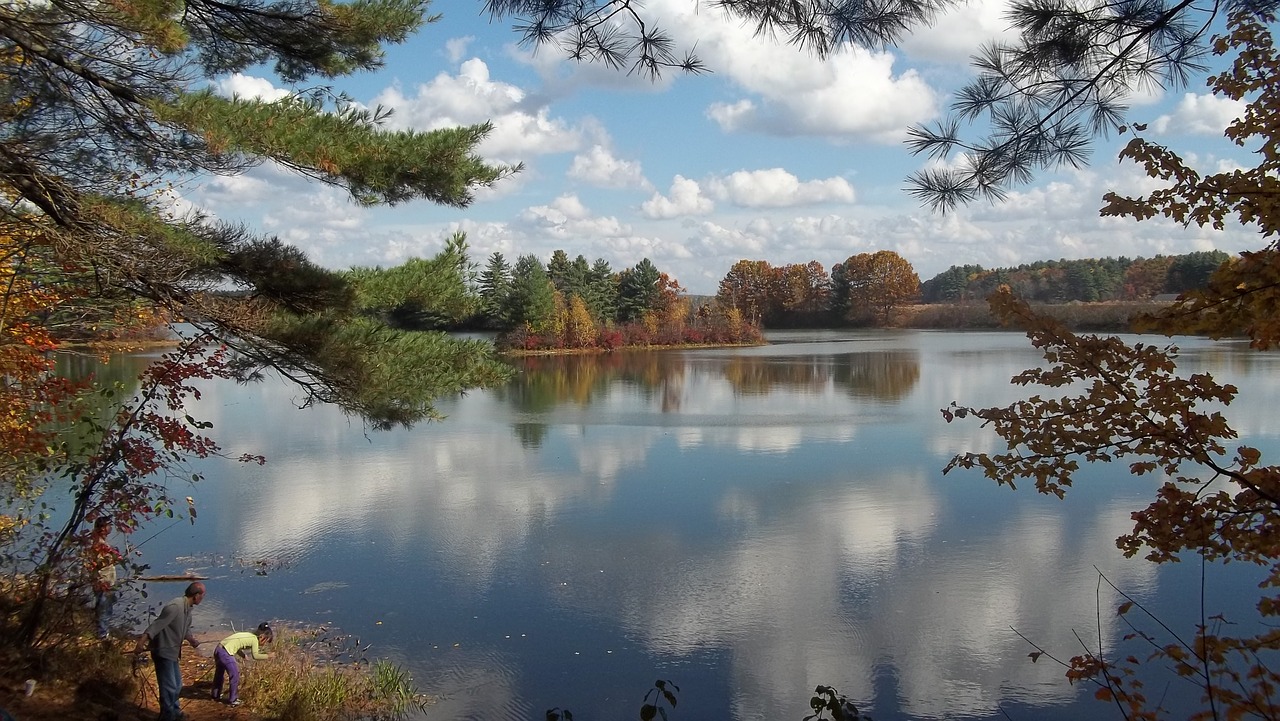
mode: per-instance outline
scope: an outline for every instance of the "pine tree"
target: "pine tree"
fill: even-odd
[[[552,254],[547,266],[547,274],[554,287],[560,292],[568,296],[572,290],[570,277],[571,269],[571,264],[565,251],[557,248]]]
[[[662,274],[647,257],[632,267],[620,273],[618,288],[618,320],[625,322],[634,322],[643,317],[646,311],[654,307],[659,296],[659,282]]]
[[[490,257],[484,270],[480,272],[478,284],[481,303],[481,311],[485,317],[487,323],[491,328],[506,329],[511,327],[510,317],[506,314],[507,302],[512,283],[512,271],[501,252],[495,251]]]
[[[555,291],[541,262],[531,253],[518,258],[513,271],[512,283],[505,312],[514,327],[525,324],[535,333],[540,333],[552,318],[555,311],[554,303]]]
[[[613,272],[609,263],[601,258],[593,262],[587,277],[588,292],[585,300],[592,315],[604,321],[613,321],[617,319],[618,281],[617,275]]]
[[[230,344],[241,376],[250,377],[272,365],[301,380],[310,402],[333,402],[381,427],[435,417],[434,397],[495,382],[507,373],[482,344],[456,341],[442,335],[405,336],[356,312],[353,290],[339,274],[318,267],[292,246],[200,217],[173,219],[163,189],[176,180],[240,172],[266,161],[345,190],[361,204],[394,204],[419,199],[460,207],[469,204],[475,191],[518,169],[487,164],[474,150],[490,129],[486,124],[424,132],[386,130],[382,109],[366,109],[325,88],[301,85],[312,78],[331,79],[381,66],[384,44],[401,42],[429,20],[423,0],[377,0],[342,5],[316,0],[188,0],[178,12],[168,3],[17,2],[0,8],[0,76],[0,194],[19,203],[4,203],[8,223],[43,228],[42,240],[69,266],[89,268],[108,294],[144,300]],[[221,97],[208,89],[209,80],[264,64],[296,93],[279,101]],[[226,287],[240,290],[234,296],[212,292]]]

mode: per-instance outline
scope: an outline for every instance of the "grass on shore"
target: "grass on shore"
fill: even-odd
[[[1140,313],[1157,313],[1169,304],[1150,301],[1085,302],[1048,304],[1036,303],[1031,305],[1035,311],[1051,316],[1077,332],[1125,333],[1132,332],[1132,319]],[[986,302],[928,304],[908,306],[898,309],[892,325],[907,328],[949,330],[982,330],[1005,329],[991,313]]]
[[[426,706],[431,700],[416,691],[409,673],[389,661],[368,659],[344,646],[344,637],[318,629],[278,625],[274,642],[266,646],[268,660],[241,662],[240,707],[234,710],[210,699],[213,659],[187,649],[181,660],[185,685],[182,697],[185,712],[192,721],[209,721],[232,718],[259,721],[397,721]],[[120,632],[104,641],[94,637],[91,612],[77,595],[47,600],[48,623],[35,648],[25,648],[14,641],[25,605],[12,584],[0,580],[0,707],[24,721],[99,721],[103,719],[151,719],[156,712],[156,685],[153,666],[146,658],[130,654],[136,635]],[[37,692],[29,696],[23,693],[27,679],[35,681]],[[222,634],[199,634],[207,645],[220,640]]]
[[[346,652],[334,643],[326,640],[321,629],[294,629],[286,627],[277,630],[276,639],[266,647],[270,657],[266,660],[241,663],[241,700],[250,710],[265,721],[348,721],[359,719],[374,721],[394,721],[405,718],[411,710],[424,708],[430,700],[415,691],[412,679],[404,669],[386,660],[339,662],[332,658]]]

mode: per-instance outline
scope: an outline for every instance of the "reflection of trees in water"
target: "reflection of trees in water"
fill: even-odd
[[[658,401],[662,413],[679,412],[684,398],[684,390],[690,372],[723,377],[738,395],[766,395],[781,389],[817,394],[832,386],[843,387],[854,397],[897,402],[915,388],[920,375],[918,351],[910,350],[860,352],[834,356],[822,354],[778,357],[734,356],[722,362],[699,362],[691,367],[687,354],[664,352],[621,352],[606,354],[519,357],[511,360],[518,372],[513,381],[495,392],[500,398],[524,413],[547,413],[566,403],[583,408],[621,388],[632,389],[645,401]],[[516,427],[523,442],[539,443],[540,438]]]
[[[548,429],[547,425],[542,423],[516,423],[513,427],[516,435],[522,448],[528,449],[540,447],[545,439]]]
[[[764,395],[779,389],[819,392],[830,383],[847,388],[851,395],[889,401],[899,400],[910,392],[918,382],[920,373],[918,352],[909,350],[852,353],[834,356],[820,355],[777,358],[739,357],[727,363],[723,374],[737,394]]]
[[[99,427],[106,427],[119,408],[120,403],[131,396],[139,388],[139,377],[156,358],[147,355],[128,353],[114,353],[105,357],[91,353],[57,353],[55,360],[55,374],[73,380],[91,379],[95,389],[112,389],[118,385],[120,389],[117,393],[84,393],[78,400],[83,417],[94,419]],[[63,441],[81,443],[87,448],[97,445],[101,435],[95,432],[92,425],[71,421],[64,431]]]
[[[920,376],[919,353],[914,350],[897,350],[848,354],[833,357],[833,378],[836,383],[845,386],[852,397],[865,397],[883,401],[898,401],[908,395],[918,382]]]
[[[667,354],[655,352],[617,352],[604,354],[582,354],[551,356],[530,356],[511,359],[511,363],[519,372],[510,383],[496,391],[498,396],[524,412],[547,412],[562,404],[572,404],[585,407],[607,392],[612,385],[619,384],[636,388],[643,398],[649,399],[660,394],[663,411],[677,410],[685,369],[683,361]]]
[[[139,354],[125,353],[110,354],[105,361],[100,355],[89,353],[59,353],[56,357],[56,374],[74,380],[80,380],[91,377],[98,387],[111,386],[119,381],[128,391],[137,388],[139,375],[146,369],[155,358]]]
[[[792,356],[775,358],[736,357],[724,366],[724,376],[737,395],[765,395],[779,388],[797,390],[819,391],[828,384],[831,372],[829,356]]]

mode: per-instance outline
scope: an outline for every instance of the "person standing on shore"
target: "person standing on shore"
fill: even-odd
[[[111,531],[111,519],[106,516],[100,516],[95,520],[91,537],[89,552],[94,602],[94,614],[97,635],[101,640],[109,637],[109,621],[116,599],[118,579],[117,567],[124,557],[107,539]]]
[[[201,603],[205,594],[205,585],[198,581],[190,584],[182,597],[176,598],[165,604],[160,613],[139,638],[135,650],[139,654],[150,650],[155,668],[159,692],[160,721],[181,721],[185,718],[178,701],[182,686],[181,668],[179,662],[183,641],[196,648],[200,645],[191,633],[192,609]]]

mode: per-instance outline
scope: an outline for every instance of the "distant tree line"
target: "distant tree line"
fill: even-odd
[[[1031,303],[1142,301],[1205,287],[1211,274],[1231,257],[1218,250],[1172,256],[1041,261],[1012,268],[986,269],[977,265],[954,266],[921,284],[911,264],[892,250],[854,255],[827,270],[817,261],[777,266],[763,260],[741,260],[734,264],[720,282],[715,301],[718,306],[737,309],[745,319],[768,328],[864,326],[892,325],[897,311],[905,305],[982,302],[999,287],[1008,286],[1014,294]]]
[[[977,265],[953,266],[921,285],[921,301],[925,303],[946,303],[972,300],[982,301],[1000,286],[1008,286],[1014,294],[1029,302],[1047,303],[1149,300],[1163,294],[1177,294],[1206,286],[1210,275],[1231,257],[1217,250],[1145,259],[1114,258],[1041,261],[1012,268],[986,269]]]
[[[884,251],[854,255],[832,267],[829,274],[818,261],[774,267],[765,260],[742,260],[735,263],[720,282],[715,300],[718,307],[737,309],[748,321],[772,328],[889,325],[895,312],[902,305],[915,302],[920,292],[920,280],[909,262],[893,251]]]
[[[570,262],[565,250],[555,250],[546,266],[533,254],[520,255],[512,265],[500,251],[492,254],[482,269],[470,260],[465,233],[450,237],[442,251],[431,259],[414,259],[390,269],[356,267],[347,272],[361,309],[396,327],[421,330],[455,330],[478,329],[499,331],[498,345],[508,349],[537,350],[564,349],[612,349],[627,346],[752,343],[761,340],[759,325],[745,320],[737,310],[704,303],[696,308],[677,281],[645,259],[616,273],[603,258],[589,263],[582,254]]]
[[[520,255],[513,264],[500,252],[493,253],[482,268],[470,259],[465,234],[450,237],[441,253],[429,259],[412,259],[392,269],[354,267],[346,273],[360,308],[394,327],[422,330],[498,330],[500,347],[528,350],[611,349],[627,346],[748,343],[760,341],[760,328],[893,326],[898,311],[905,305],[980,302],[1002,285],[1030,303],[1141,301],[1205,286],[1211,273],[1231,258],[1220,250],[1173,256],[1042,261],[1011,268],[986,269],[977,265],[954,266],[922,284],[910,262],[891,250],[855,254],[827,269],[818,261],[775,266],[764,260],[739,260],[729,269],[712,298],[688,296],[681,284],[647,259],[616,272],[604,258],[589,262],[582,254],[571,260],[565,250],[555,250],[546,264],[532,254]]]

